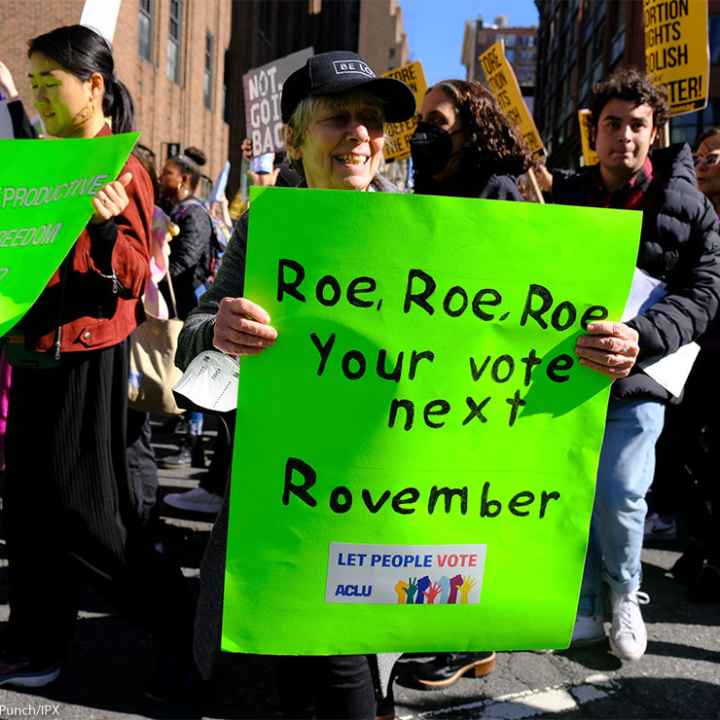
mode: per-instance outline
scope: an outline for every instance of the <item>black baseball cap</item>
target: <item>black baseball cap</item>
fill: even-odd
[[[408,86],[396,79],[385,77],[378,78],[372,68],[355,53],[348,51],[334,51],[314,55],[307,60],[305,66],[292,73],[283,84],[281,103],[282,121],[287,123],[300,102],[307,97],[337,94],[361,88],[378,97],[383,102],[386,122],[399,122],[410,119],[416,113],[416,104],[414,95]]]

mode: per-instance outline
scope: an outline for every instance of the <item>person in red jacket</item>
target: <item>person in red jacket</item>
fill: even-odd
[[[180,570],[157,553],[143,529],[126,463],[126,423],[128,388],[128,337],[143,315],[140,301],[149,273],[149,245],[154,197],[149,177],[140,163],[131,155],[118,180],[107,185],[92,199],[93,215],[67,257],[27,315],[13,331],[6,349],[14,370],[8,423],[6,482],[3,512],[9,564],[9,632],[0,652],[0,684],[40,687],[56,679],[73,636],[77,613],[79,579],[89,579],[146,619],[156,642],[176,666],[159,663],[151,694],[162,695],[165,676],[179,676],[176,663],[190,660],[192,600]],[[132,129],[133,105],[125,86],[116,79],[110,45],[91,29],[77,25],[57,28],[30,41],[29,52],[33,101],[49,135],[60,138],[92,138]]]

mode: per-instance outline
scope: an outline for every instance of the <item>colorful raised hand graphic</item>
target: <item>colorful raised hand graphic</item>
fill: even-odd
[[[460,602],[463,604],[469,604],[469,595],[476,584],[475,580],[471,575],[467,575],[464,580],[460,588],[460,594],[461,598]]]
[[[463,583],[463,576],[459,574],[450,579],[450,593],[448,599],[448,604],[455,604],[457,601],[458,591]]]
[[[403,580],[399,580],[396,584],[394,588],[397,595],[397,600],[398,604],[407,604],[407,594],[408,584]]]
[[[439,602],[442,604],[447,604],[450,590],[450,579],[446,576],[442,576],[439,580],[438,584],[439,584],[441,591]]]
[[[407,604],[413,604],[414,598],[417,590],[417,586],[418,578],[414,578],[410,577],[409,580],[407,590]]]
[[[425,597],[428,604],[434,604],[435,600],[441,591],[441,587],[438,583],[434,583],[427,589]]]
[[[424,576],[417,582],[417,591],[415,600],[415,604],[424,604],[425,595],[427,590],[431,585],[431,581],[428,576]]]

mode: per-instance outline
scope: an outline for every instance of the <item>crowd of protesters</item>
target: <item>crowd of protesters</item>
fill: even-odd
[[[190,698],[211,675],[220,651],[220,629],[227,532],[232,419],[219,436],[207,485],[166,498],[171,506],[217,514],[202,566],[199,598],[195,599],[179,567],[164,552],[149,517],[157,513],[157,468],[151,445],[149,416],[128,410],[128,338],[147,311],[184,320],[175,363],[183,370],[200,353],[213,348],[234,356],[259,355],[278,339],[267,312],[243,293],[249,210],[233,225],[221,206],[218,214],[197,197],[203,151],[189,147],[166,162],[161,173],[132,155],[118,177],[93,197],[93,215],[72,250],[29,312],[5,339],[0,370],[0,461],[4,463],[3,524],[8,553],[10,618],[0,646],[0,684],[40,688],[58,678],[76,625],[79,586],[89,581],[145,625],[154,645],[146,693],[155,699]],[[606,643],[621,660],[640,660],[646,651],[647,634],[640,606],[650,600],[640,588],[643,537],[675,537],[684,512],[700,517],[673,572],[697,596],[720,601],[720,544],[717,531],[718,489],[714,449],[719,430],[706,396],[714,382],[714,363],[720,351],[720,327],[715,319],[720,299],[720,128],[699,137],[695,156],[687,145],[656,147],[669,113],[665,95],[637,70],[620,70],[592,90],[590,136],[600,163],[575,171],[535,168],[549,202],[640,211],[643,215],[637,270],[663,289],[658,299],[624,322],[592,322],[574,349],[582,365],[613,379],[587,554],[572,643]],[[398,191],[382,176],[384,123],[406,121],[416,114],[415,97],[402,82],[361,72],[337,72],[338,64],[361,60],[354,52],[332,52],[313,56],[284,82],[281,102],[287,157],[258,159],[252,169],[254,183],[375,192]],[[523,202],[517,179],[532,167],[532,155],[481,84],[452,79],[435,84],[424,97],[411,147],[415,193]],[[31,39],[27,56],[33,103],[50,137],[93,138],[134,129],[133,99],[116,75],[110,45],[92,30],[76,24]],[[286,717],[361,718],[392,715],[392,679],[399,671],[398,654],[273,658]],[[461,653],[448,646],[446,653],[402,665],[405,681],[430,690],[449,686],[465,675],[484,676],[493,670],[496,654],[489,649]],[[702,348],[680,400],[642,369],[696,340]],[[179,450],[165,464],[205,468],[201,412],[190,409]],[[0,91],[7,99],[17,138],[38,141],[6,66],[0,62]],[[695,503],[678,504],[678,482],[694,488]],[[610,598],[609,634],[605,633],[604,599]],[[231,239],[218,242],[222,226]]]

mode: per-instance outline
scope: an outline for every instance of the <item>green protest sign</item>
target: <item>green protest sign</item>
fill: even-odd
[[[138,137],[138,132],[90,139],[34,140],[0,140],[0,231],[0,336],[5,335],[32,306],[77,239],[93,213],[91,199],[103,185],[115,179],[125,163]]]
[[[610,381],[579,365],[572,349],[585,324],[594,319],[619,319],[629,291],[641,226],[641,213],[523,203],[336,191],[265,189],[252,196],[245,294],[266,308],[279,332],[278,343],[260,356],[243,359],[238,406],[222,631],[224,650],[276,654],[323,654],[383,651],[447,651],[565,647],[569,642],[578,598]]]

